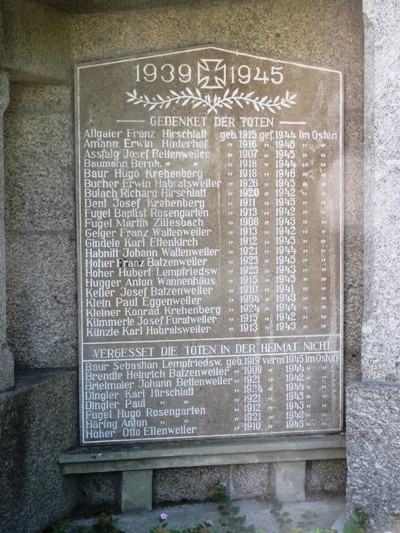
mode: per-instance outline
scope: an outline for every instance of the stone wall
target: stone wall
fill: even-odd
[[[160,8],[143,9],[133,12],[81,14],[72,16],[72,56],[75,63],[113,58],[210,43],[267,56],[300,63],[333,68],[344,72],[345,86],[345,315],[345,373],[346,381],[359,375],[361,350],[363,235],[363,162],[363,28],[360,2],[349,1],[329,2],[322,1],[282,2],[266,1],[229,1],[174,4]],[[217,478],[232,488],[232,492],[238,495],[245,494],[247,489],[236,489],[235,475],[229,467],[220,467],[218,474],[203,468],[192,469],[189,477],[185,471],[156,471],[154,478],[156,501],[178,501],[187,490],[186,498],[199,499],[207,487],[208,480]],[[308,491],[329,487],[333,491],[343,490],[346,471],[345,464],[339,461],[333,469],[327,462],[326,467],[314,468],[309,464]],[[257,486],[258,493],[270,487],[269,471],[267,464],[264,470],[265,477]],[[328,472],[336,469],[330,484]],[[248,467],[243,467],[242,476],[246,477]]]
[[[77,367],[77,320],[74,148],[71,87],[14,83],[11,85],[10,104],[5,117],[5,191],[7,242],[7,290],[8,338],[17,368]]]
[[[75,186],[72,67],[75,63],[147,53],[210,43],[280,59],[344,71],[345,87],[345,369],[346,381],[359,375],[360,367],[362,310],[363,188],[362,170],[363,114],[363,24],[360,0],[229,0],[193,2],[184,1],[139,3],[139,10],[130,10],[126,1],[124,11],[108,12],[104,5],[101,13],[75,13],[71,2],[6,0],[2,3],[3,31],[0,50],[2,65],[10,75],[10,103],[5,116],[5,204],[7,296],[7,336],[17,370],[31,373],[32,378],[23,377],[23,386],[0,394],[2,447],[7,467],[2,470],[0,484],[7,487],[7,497],[1,502],[0,517],[16,531],[36,531],[77,503],[84,492],[88,502],[111,501],[115,496],[114,477],[88,477],[81,492],[75,478],[63,478],[56,462],[57,455],[78,443],[76,373],[63,370],[77,367],[77,327],[75,205]],[[154,491],[156,502],[200,497],[200,491],[216,473],[210,468],[157,471]],[[250,466],[223,467],[218,475],[233,488],[234,496],[248,495],[263,491],[270,483],[268,466],[261,469]],[[342,490],[346,466],[340,462],[309,463],[307,481],[309,490]],[[15,523],[15,506],[21,509],[19,522]],[[24,476],[16,481],[18,468],[23,468]],[[38,508],[45,509],[38,518]]]
[[[57,520],[78,503],[81,493],[77,479],[63,477],[58,459],[60,452],[78,445],[76,296],[75,196],[71,86],[50,84],[66,82],[70,66],[69,17],[63,13],[31,2],[5,0],[1,5],[0,59],[3,70],[0,98],[4,119],[4,166],[3,161],[3,123],[0,159],[0,278],[1,304],[0,357],[1,371],[12,377],[6,381],[0,381],[0,415],[0,484],[2,491],[0,506],[0,530],[22,533],[42,531],[49,522]],[[3,239],[3,214],[5,222],[5,239]],[[3,83],[6,76],[10,84]]]
[[[76,372],[41,371],[17,374],[15,391],[5,392],[0,395],[0,408],[1,434],[0,445],[2,494],[0,500],[0,518],[1,530],[19,533],[29,533],[42,530],[51,521],[57,520],[77,504],[80,493],[76,478],[62,477],[58,460],[60,451],[77,445],[77,393]]]
[[[365,262],[365,295],[362,346],[362,367],[361,380],[351,383],[347,391],[348,414],[347,419],[348,441],[348,502],[349,514],[360,508],[365,508],[371,515],[371,523],[383,531],[383,524],[398,512],[400,497],[400,479],[398,470],[400,433],[399,427],[400,373],[400,279],[398,275],[398,264],[400,251],[399,204],[400,197],[399,128],[400,115],[398,101],[400,85],[399,77],[400,15],[396,1],[379,2],[372,0],[364,0],[363,7],[365,22]]]

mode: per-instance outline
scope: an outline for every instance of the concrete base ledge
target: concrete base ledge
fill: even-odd
[[[341,459],[346,458],[345,445],[345,435],[325,435],[327,436],[287,437],[281,437],[270,439],[241,439],[222,441],[203,441],[179,443],[145,443],[141,445],[127,447],[123,449],[96,447],[86,448],[82,447],[61,455],[59,459],[64,474],[75,474],[137,470],[150,470],[164,468],[170,468],[238,464],[303,461],[312,460]]]
[[[278,498],[285,502],[305,500],[306,460],[341,459],[345,457],[345,435],[329,435],[308,437],[282,437],[271,439],[245,439],[167,443],[144,443],[140,445],[123,448],[79,448],[60,456],[59,460],[64,474],[82,474],[106,472],[121,472],[118,495],[118,501],[124,513],[152,508],[152,481],[154,469],[205,466],[263,463],[272,463],[273,473],[273,489]]]

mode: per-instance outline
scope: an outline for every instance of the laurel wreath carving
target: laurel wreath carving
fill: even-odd
[[[243,109],[245,105],[252,105],[256,111],[262,111],[266,109],[274,114],[284,108],[289,108],[296,104],[296,94],[290,94],[288,90],[283,97],[278,95],[274,98],[267,96],[252,96],[256,93],[253,91],[247,93],[241,92],[236,87],[230,95],[230,88],[226,90],[223,96],[213,95],[207,94],[203,95],[197,87],[193,92],[189,87],[179,92],[170,89],[170,96],[164,97],[158,94],[154,97],[149,98],[145,95],[139,96],[135,88],[131,93],[126,93],[129,97],[127,101],[136,105],[140,104],[151,111],[156,108],[162,109],[166,109],[173,103],[177,103],[184,106],[191,102],[193,109],[202,106],[208,108],[207,113],[218,113],[218,110],[223,108],[232,109],[234,104]]]

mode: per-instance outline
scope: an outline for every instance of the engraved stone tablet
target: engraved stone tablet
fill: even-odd
[[[280,61],[213,47],[206,47],[84,65],[76,68],[76,110],[78,166],[81,442],[86,444],[214,437],[335,432],[341,430],[342,406],[342,221],[341,216],[342,132],[342,76],[336,71]]]

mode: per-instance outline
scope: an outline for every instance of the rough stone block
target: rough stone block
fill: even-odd
[[[400,22],[398,6],[395,2],[378,2],[371,0],[364,0],[363,5],[365,20],[366,53],[365,57],[366,75],[365,175],[365,258],[364,269],[365,275],[362,376],[365,381],[400,381],[400,312],[400,278],[398,274],[398,261],[400,249],[400,219],[398,215],[399,179],[398,149],[400,141],[398,98],[400,87],[400,79],[398,75],[398,51],[400,44],[399,26]]]
[[[349,515],[359,508],[364,508],[370,513],[373,525],[378,527],[399,508],[400,494],[400,480],[396,466],[399,462],[400,450],[400,384],[391,384],[368,382],[353,382],[347,388],[347,447],[348,471],[347,494]]]
[[[6,343],[7,342],[0,343],[0,392],[11,388],[14,386],[14,360],[13,356]]]
[[[13,78],[17,80],[29,81],[46,80],[59,82],[68,80],[69,71],[70,31],[69,26],[70,18],[58,10],[52,9],[35,2],[28,2],[24,0],[5,0],[2,4],[2,14],[4,29],[4,36],[8,39],[3,41],[3,53],[1,59],[2,66],[11,70]]]
[[[306,461],[297,461],[295,462],[281,462],[272,464],[273,483],[272,484],[274,493],[277,499],[282,502],[286,502],[305,501]]]
[[[203,501],[207,490],[216,482],[228,487],[230,486],[230,471],[229,466],[215,466],[191,468],[182,468],[174,469],[170,468],[154,470],[154,503],[168,502],[191,501]]]
[[[328,493],[345,493],[346,489],[346,462],[344,459],[338,460],[316,461],[311,461],[307,462],[306,477],[306,492],[321,491]]]
[[[185,6],[169,6],[165,2],[161,9],[146,9],[116,13],[85,15],[72,18],[72,47],[73,61],[82,62],[118,56],[131,55],[133,50],[137,53],[144,53],[155,50],[167,50],[193,44],[192,27],[193,11]]]
[[[76,242],[68,233],[42,234],[20,234],[12,232],[8,234],[7,259],[7,302],[9,343],[15,358],[16,366],[27,368],[62,367],[75,367],[77,358],[77,333],[76,318],[77,314],[76,295]]]
[[[59,519],[73,508],[79,501],[80,492],[77,479],[71,477],[67,478],[62,475],[58,460],[60,451],[76,446],[78,441],[77,432],[77,376],[75,371],[44,371],[31,373],[16,374],[16,390],[0,393],[0,455],[1,459],[0,478],[1,495],[0,502],[0,531],[20,533],[33,533],[41,531],[51,523]]]
[[[118,497],[118,502],[123,513],[125,513],[142,510],[152,510],[152,486],[153,470],[142,470],[140,471],[125,471],[121,473],[120,487]]]
[[[101,474],[97,473],[81,475],[79,476],[80,484],[84,497],[82,503],[91,506],[111,505],[118,501],[118,491],[120,479],[120,472],[102,472]]]
[[[5,207],[6,227],[20,232],[45,231],[58,231],[67,230],[75,233],[75,172],[73,128],[71,113],[71,88],[38,85],[34,86],[15,84],[11,84],[11,102],[4,119],[5,171]]]
[[[230,469],[231,485],[231,497],[235,499],[254,498],[267,493],[270,488],[270,464],[265,463],[255,464],[231,465]]]

